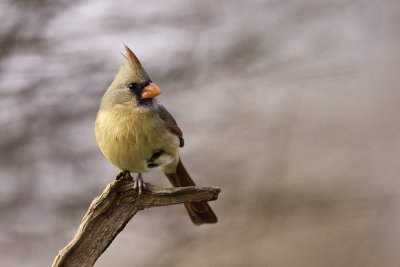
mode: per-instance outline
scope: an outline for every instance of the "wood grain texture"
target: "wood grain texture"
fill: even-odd
[[[64,248],[60,250],[53,263],[52,267],[86,267],[93,266],[96,261],[112,242],[117,235],[123,230],[125,226],[138,211],[147,208],[179,204],[190,202],[199,202],[217,200],[220,188],[210,187],[200,187],[196,186],[169,188],[162,188],[146,183],[147,189],[142,195],[138,195],[136,191],[133,187],[133,182],[128,179],[120,179],[114,181],[107,185],[103,192],[93,200],[87,212],[83,218],[76,235],[70,243]]]

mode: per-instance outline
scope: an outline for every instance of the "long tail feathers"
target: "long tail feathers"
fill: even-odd
[[[191,202],[189,203],[185,203],[185,206],[189,215],[191,219],[194,224],[199,225],[207,223],[217,223],[217,218],[215,214],[209,205],[205,202]],[[175,173],[169,174],[165,173],[165,174],[171,183],[174,187],[191,186],[195,186],[195,184],[188,173],[180,160],[179,161]]]

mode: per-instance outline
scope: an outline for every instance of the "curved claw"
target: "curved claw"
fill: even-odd
[[[138,173],[138,175],[134,181],[134,189],[138,189],[138,194],[141,195],[143,190],[147,189],[146,188],[146,185],[144,181],[141,173]]]

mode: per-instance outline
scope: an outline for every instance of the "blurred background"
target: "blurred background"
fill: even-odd
[[[400,195],[400,122],[400,74],[400,2],[395,0],[375,1],[348,0],[264,1],[194,1],[174,0],[170,1],[20,0],[2,0],[0,7],[0,266],[50,266],[58,251],[71,240],[90,203],[117,174],[118,170],[104,159],[95,143],[93,125],[101,96],[112,80],[123,58],[123,44],[129,45],[139,57],[152,78],[163,90],[160,100],[176,118],[184,132],[186,146],[181,150],[183,161],[199,185],[222,187],[220,198],[211,204],[219,217],[218,225],[193,226],[182,206],[149,209],[139,213],[99,259],[96,266],[300,266],[364,266],[400,266]],[[159,170],[145,175],[146,181],[163,186],[169,185]]]

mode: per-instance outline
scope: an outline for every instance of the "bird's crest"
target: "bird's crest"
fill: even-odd
[[[143,67],[139,60],[136,56],[128,46],[125,45],[126,55],[122,55],[126,58],[127,62],[124,66],[129,66],[129,69],[133,76],[136,80],[136,82],[145,82],[150,81],[150,78],[146,71]],[[125,67],[123,69],[127,70]]]
[[[128,46],[124,45],[126,51],[126,55],[123,56],[127,59],[127,60],[131,66],[131,67],[136,68],[140,68],[142,67],[140,62],[139,60],[133,52]]]

